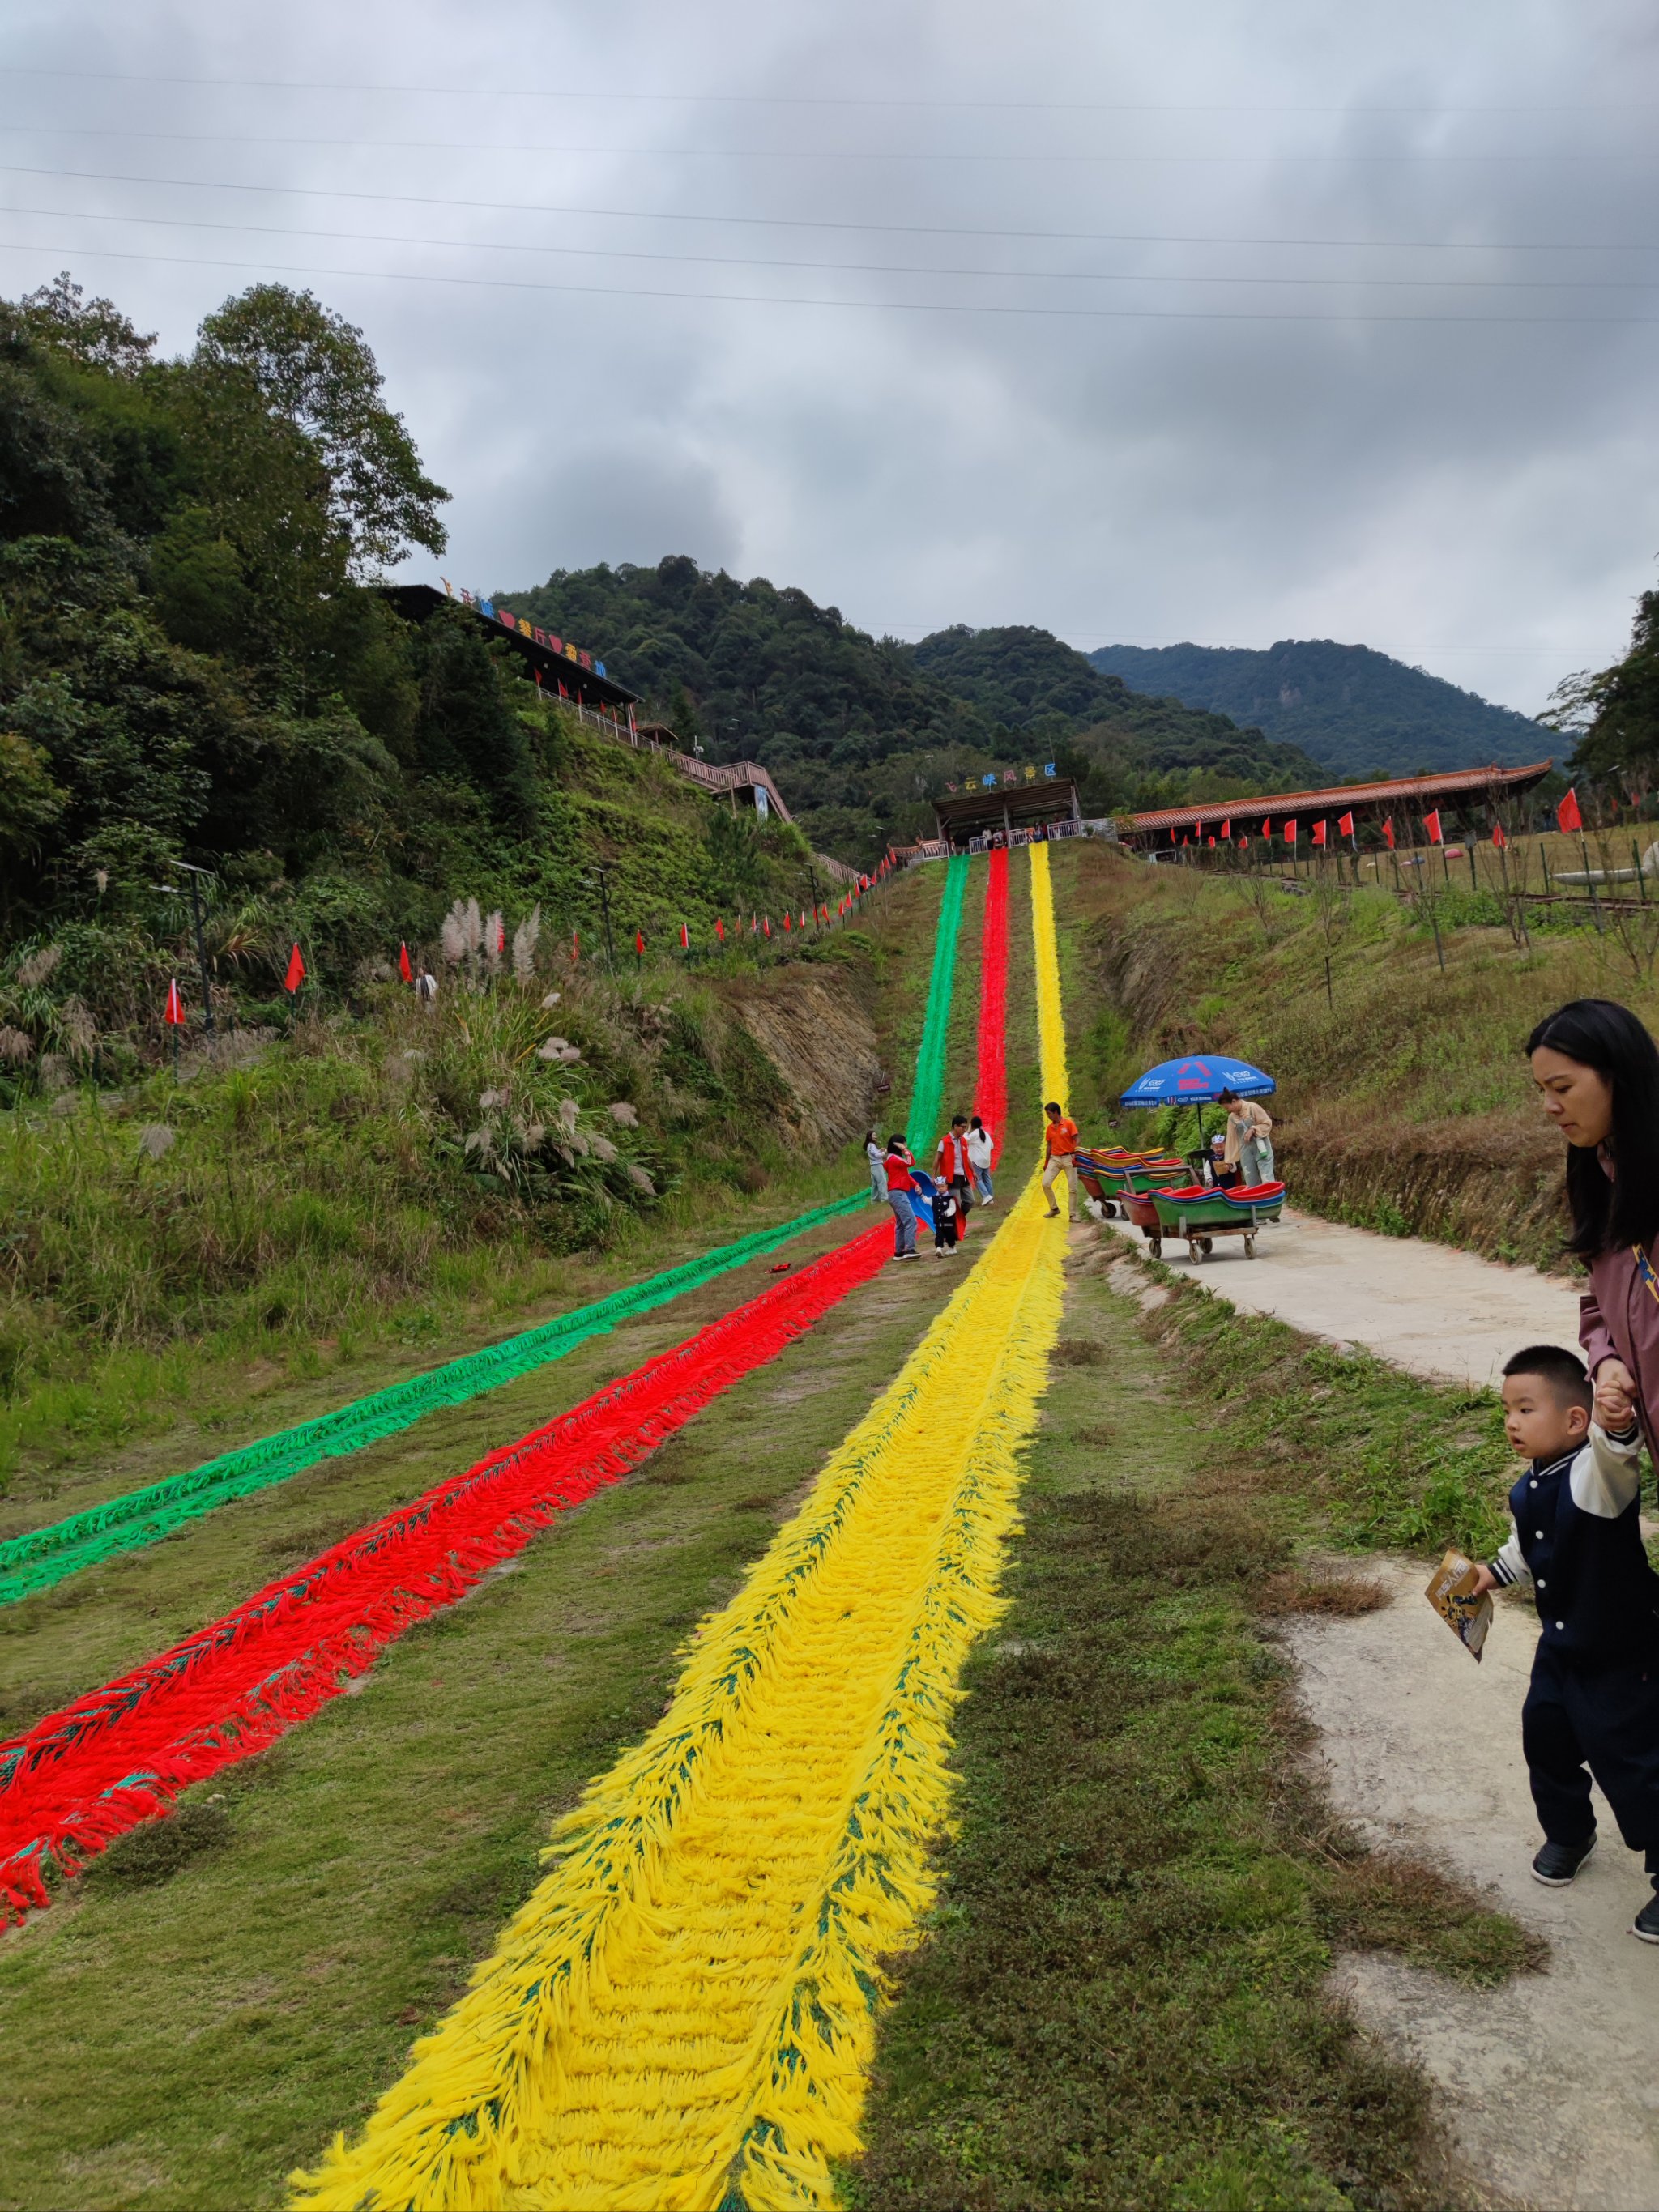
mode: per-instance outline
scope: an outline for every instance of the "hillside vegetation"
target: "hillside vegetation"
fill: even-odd
[[[705,571],[682,555],[657,564],[556,571],[539,587],[496,592],[496,601],[561,634],[585,635],[605,652],[608,672],[645,696],[650,711],[718,761],[749,757],[766,764],[815,845],[867,863],[889,842],[933,833],[932,797],[990,769],[1052,758],[1083,781],[1085,809],[1102,815],[1129,807],[1291,787],[1314,771],[1305,756],[1170,699],[1139,699],[1047,632],[1028,629],[944,631],[916,646],[869,635],[797,589]]]
[[[1281,641],[1264,652],[1184,644],[1158,648],[1107,645],[1088,656],[1095,668],[1143,690],[1168,692],[1191,707],[1206,708],[1259,726],[1273,738],[1299,747],[1318,763],[1325,775],[1347,780],[1481,765],[1527,763],[1563,749],[1528,718],[1364,646],[1321,641]]]
[[[1420,1235],[1547,1267],[1561,1265],[1561,1147],[1540,1112],[1521,1047],[1541,1014],[1577,994],[1613,996],[1659,1029],[1655,925],[1643,920],[1598,935],[1586,909],[1575,927],[1533,932],[1530,947],[1516,944],[1491,898],[1450,890],[1438,900],[1443,972],[1425,906],[1400,902],[1389,890],[1303,884],[1297,890],[1138,864],[1093,846],[1054,848],[1056,881],[1082,935],[1068,988],[1089,1012],[1073,1077],[1089,1134],[1115,1126],[1131,1143],[1193,1133],[1116,1109],[1115,1099],[1143,1066],[1187,1050],[1237,1051],[1275,1076],[1276,1153],[1294,1203],[1388,1233]]]

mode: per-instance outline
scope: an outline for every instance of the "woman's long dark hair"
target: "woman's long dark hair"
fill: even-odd
[[[1563,1006],[1539,1024],[1526,1043],[1528,1055],[1543,1047],[1598,1072],[1608,1083],[1612,1096],[1612,1123],[1607,1143],[1616,1172],[1610,1179],[1594,1148],[1569,1147],[1565,1181],[1573,1229],[1567,1248],[1586,1261],[1617,1246],[1652,1245],[1659,1231],[1659,1047],[1638,1016],[1617,1002],[1583,998]]]

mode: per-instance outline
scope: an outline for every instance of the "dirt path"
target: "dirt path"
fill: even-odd
[[[1337,1983],[1383,2040],[1413,2055],[1444,2092],[1448,2120],[1470,2166],[1508,2197],[1567,2212],[1644,2212],[1659,2203],[1659,2097],[1650,2058],[1659,2014],[1659,1954],[1627,1932],[1647,1888],[1639,1857],[1626,1850],[1599,1796],[1600,1848],[1572,1890],[1547,1891],[1529,1877],[1539,1835],[1520,1753],[1519,1715],[1537,1632],[1529,1606],[1503,1603],[1481,1665],[1475,1665],[1425,1603],[1425,1563],[1395,1559],[1373,1568],[1391,1594],[1387,1607],[1351,1620],[1302,1621],[1287,1631],[1338,1808],[1371,1843],[1430,1858],[1468,1880],[1551,1944],[1547,1969],[1494,1991],[1473,1991],[1376,1954],[1343,1960]],[[1234,1240],[1201,1267],[1203,1284],[1244,1310],[1272,1314],[1310,1334],[1362,1344],[1401,1367],[1433,1377],[1487,1383],[1510,1352],[1532,1340],[1577,1344],[1577,1296],[1571,1284],[1419,1240],[1389,1238],[1301,1214],[1265,1231],[1252,1263]],[[1165,1258],[1188,1267],[1185,1247],[1165,1244]]]
[[[1519,1712],[1537,1629],[1529,1608],[1502,1605],[1480,1665],[1473,1662],[1423,1601],[1423,1565],[1397,1559],[1380,1567],[1393,1602],[1358,1619],[1300,1623],[1288,1632],[1339,1808],[1372,1843],[1431,1858],[1471,1881],[1552,1945],[1547,1969],[1492,1991],[1473,1991],[1375,1954],[1343,1961],[1338,1984],[1384,2040],[1414,2055],[1446,2094],[1447,2118],[1471,2166],[1509,2197],[1565,2212],[1646,2212],[1659,2203],[1659,2098],[1652,2058],[1659,2008],[1659,1952],[1629,1935],[1630,1919],[1647,1893],[1639,1856],[1625,1850],[1598,1792],[1599,1850],[1570,1891],[1547,1891],[1528,1872],[1539,1838],[1519,1749]]]
[[[1577,1346],[1577,1303],[1573,1285],[1528,1267],[1503,1266],[1450,1246],[1383,1236],[1287,1210],[1282,1222],[1263,1225],[1254,1261],[1246,1261],[1240,1237],[1217,1238],[1212,1257],[1195,1270],[1206,1285],[1243,1310],[1273,1315],[1310,1334],[1358,1344],[1413,1373],[1479,1385],[1493,1381],[1508,1355],[1524,1345],[1543,1341]],[[1165,1260],[1183,1270],[1189,1265],[1185,1244],[1171,1240],[1164,1246]],[[1144,1245],[1139,1231],[1114,1223],[1138,1247]]]

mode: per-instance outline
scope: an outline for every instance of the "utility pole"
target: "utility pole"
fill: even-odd
[[[608,896],[608,867],[606,864],[595,863],[595,868],[601,899],[603,929],[608,970],[614,981],[615,963]]]

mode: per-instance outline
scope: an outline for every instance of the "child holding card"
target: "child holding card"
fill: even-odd
[[[1522,1716],[1522,1746],[1545,1842],[1532,1862],[1534,1878],[1552,1887],[1571,1883],[1595,1844],[1591,1775],[1608,1801],[1627,1846],[1644,1851],[1656,1893],[1636,1916],[1632,1933],[1659,1944],[1659,1577],[1649,1563],[1638,1523],[1639,1429],[1624,1395],[1593,1388],[1581,1360],[1559,1346],[1533,1346],[1507,1362],[1502,1391],[1509,1443],[1531,1463],[1510,1492],[1512,1534],[1498,1556],[1477,1571],[1475,1594],[1529,1578],[1535,1589],[1541,1631]]]

